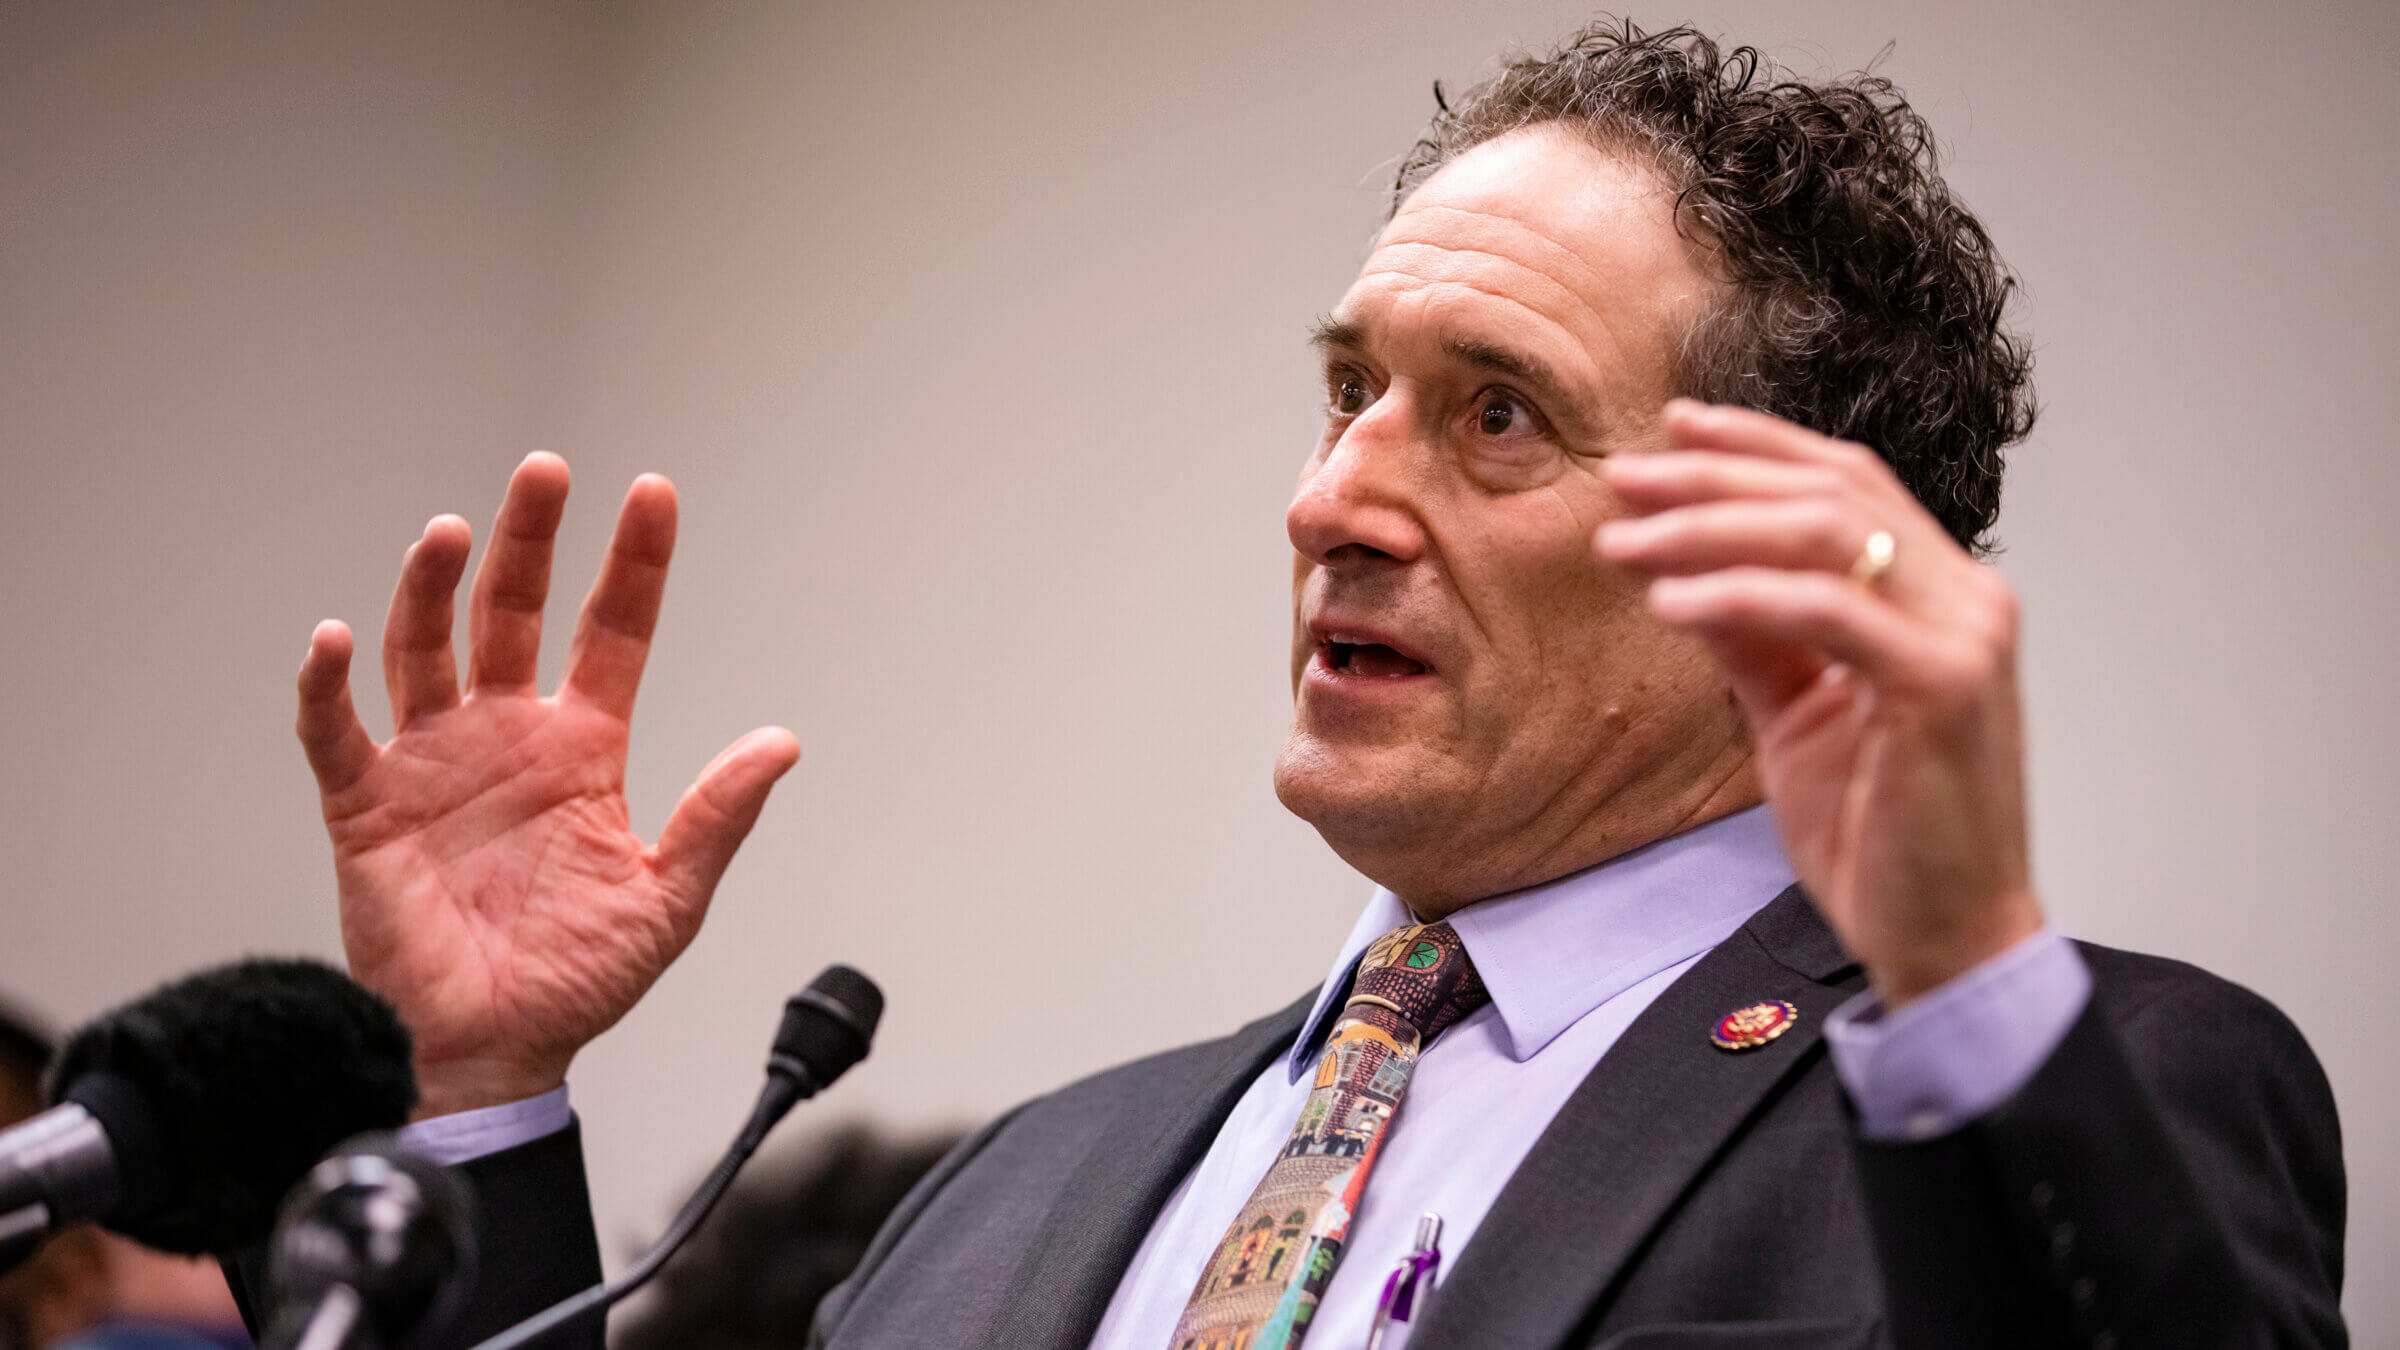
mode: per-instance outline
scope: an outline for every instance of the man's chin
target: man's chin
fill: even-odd
[[[1354,850],[1388,844],[1423,832],[1441,815],[1438,767],[1430,762],[1421,744],[1369,744],[1331,739],[1294,726],[1275,765],[1276,794],[1288,810],[1313,825],[1337,852],[1349,859]]]

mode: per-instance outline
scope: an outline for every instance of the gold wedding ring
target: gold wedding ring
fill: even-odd
[[[1869,535],[1851,566],[1849,575],[1853,582],[1864,587],[1872,587],[1890,568],[1896,555],[1896,539],[1889,531],[1877,530]]]

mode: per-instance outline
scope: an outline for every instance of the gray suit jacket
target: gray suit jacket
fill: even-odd
[[[1860,1144],[1820,1037],[1825,1018],[1863,979],[1796,886],[1669,988],[1605,1057],[1519,1167],[1415,1324],[1410,1348],[1599,1346],[1612,1350],[1827,1350],[1884,1346],[2332,1346],[2346,1343],[2338,1312],[2344,1191],[2331,1092],[2299,1033],[2266,1002],[2187,965],[2090,946],[2095,1002],[2033,1083],[1988,1119],[1934,1144],[1887,1147]],[[1155,1217],[1261,1068],[1288,1047],[1313,999],[1305,998],[1222,1039],[1121,1066],[1016,1108],[965,1143],[902,1204],[851,1279],[820,1308],[815,1341],[831,1348],[1066,1350],[1086,1344]],[[1733,1007],[1778,997],[1801,1010],[1795,1030],[1760,1049],[1731,1055],[1709,1045],[1705,1031]]]
[[[1941,1140],[1899,1147],[1860,1143],[1820,1037],[1826,1016],[1862,979],[1797,886],[1689,970],[1631,1026],[1552,1121],[1420,1312],[1410,1349],[1596,1347],[1602,1350],[1798,1350],[2338,1346],[2344,1184],[2333,1101],[2320,1069],[2296,1030],[2264,1000],[2181,963],[2088,946],[2094,1001],[2031,1082],[1990,1115]],[[833,1350],[1076,1350],[1086,1344],[1156,1216],[1254,1077],[1296,1037],[1310,997],[1224,1038],[1111,1070],[1016,1108],[960,1146],[896,1210],[852,1279],[822,1304],[812,1340]],[[599,1264],[575,1130],[468,1164],[482,1202],[482,1280],[453,1346],[472,1342],[598,1280]],[[1730,1009],[1776,997],[1801,1012],[1794,1030],[1759,1049],[1731,1055],[1710,1046],[1705,1031]],[[235,1270],[256,1310],[256,1266]]]

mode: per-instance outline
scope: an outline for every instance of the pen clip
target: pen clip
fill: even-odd
[[[1399,1260],[1385,1282],[1367,1340],[1367,1350],[1379,1350],[1387,1328],[1393,1322],[1406,1323],[1412,1318],[1419,1293],[1428,1293],[1440,1263],[1439,1245],[1444,1223],[1437,1214],[1429,1212],[1420,1216],[1413,1249]]]

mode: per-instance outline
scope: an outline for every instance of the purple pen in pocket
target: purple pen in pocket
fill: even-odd
[[[1389,1324],[1410,1322],[1419,1293],[1430,1293],[1433,1280],[1440,1263],[1439,1241],[1444,1223],[1438,1215],[1430,1212],[1420,1216],[1413,1250],[1398,1261],[1385,1283],[1366,1343],[1366,1350],[1380,1350]]]

